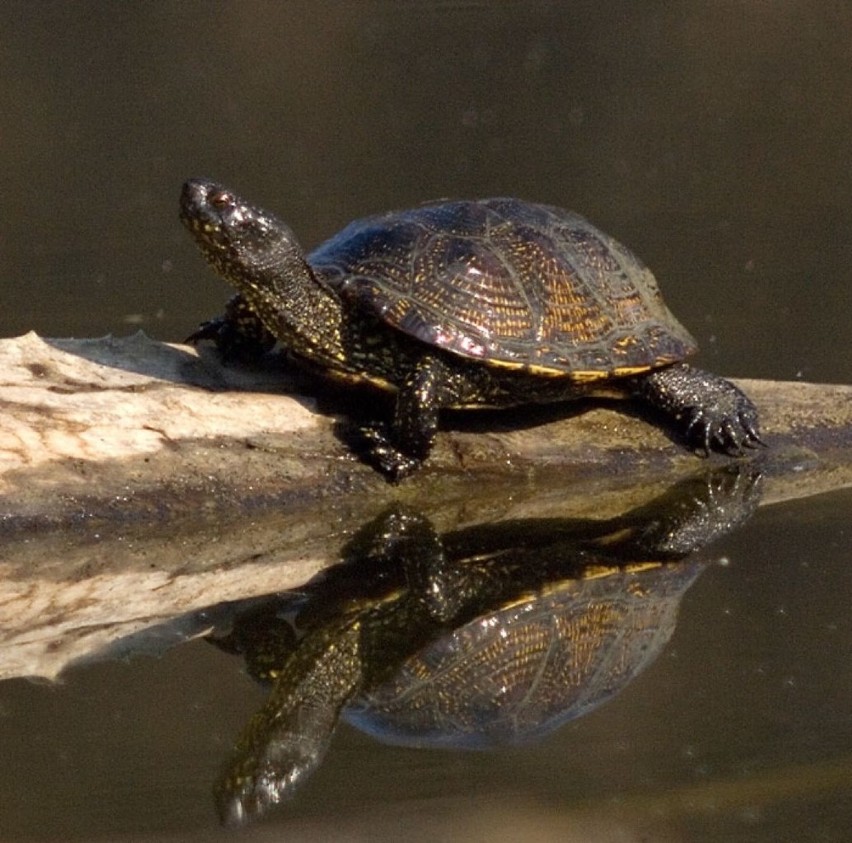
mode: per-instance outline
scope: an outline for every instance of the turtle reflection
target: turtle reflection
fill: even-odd
[[[750,466],[732,466],[685,482],[646,505],[609,520],[537,519],[473,527],[439,535],[426,517],[397,506],[363,528],[344,550],[343,562],[297,596],[281,595],[247,602],[228,635],[215,641],[220,647],[243,656],[253,677],[272,684],[268,702],[248,723],[215,793],[223,821],[241,822],[286,799],[320,763],[340,717],[384,741],[411,746],[478,748],[529,741],[595,708],[620,691],[658,656],[673,631],[680,599],[707,563],[692,554],[743,522],[756,509],[760,478]]]

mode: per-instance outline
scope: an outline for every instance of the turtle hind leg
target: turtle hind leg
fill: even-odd
[[[680,427],[690,444],[708,453],[714,449],[733,455],[743,454],[743,448],[752,448],[762,444],[759,429],[758,412],[751,400],[734,384],[718,376],[685,364],[676,364],[649,373],[636,380],[637,393],[643,399],[670,418]]]

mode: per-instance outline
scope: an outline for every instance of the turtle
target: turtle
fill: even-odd
[[[280,219],[209,179],[190,179],[183,186],[179,215],[214,270],[238,290],[221,316],[203,323],[187,341],[213,340],[223,356],[263,353],[278,343],[295,358],[322,372],[396,393],[391,421],[372,419],[358,429],[355,446],[360,455],[394,482],[411,474],[426,461],[434,442],[444,408],[503,407],[605,396],[640,399],[677,425],[685,441],[704,455],[715,449],[735,456],[761,444],[757,409],[744,392],[727,380],[685,363],[698,344],[665,305],[654,275],[631,251],[574,212],[509,197],[435,202],[356,220],[306,256],[290,228]]]
[[[398,502],[359,529],[341,552],[341,562],[295,592],[250,599],[234,605],[232,622],[207,639],[227,652],[244,657],[250,675],[270,688],[267,700],[246,725],[216,785],[215,796],[220,817],[228,824],[242,823],[291,798],[320,765],[341,719],[384,743],[398,746],[475,750],[530,743],[607,702],[657,659],[673,632],[681,597],[711,560],[701,550],[746,522],[761,499],[762,478],[751,461],[723,466],[684,480],[644,505],[608,519],[534,518],[472,525],[440,534],[426,515]]]

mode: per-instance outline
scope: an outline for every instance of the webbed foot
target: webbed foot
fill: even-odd
[[[363,454],[365,461],[372,465],[379,470],[393,483],[399,482],[417,470],[422,464],[423,458],[408,454],[394,444],[391,439],[388,426],[380,422],[376,422],[360,427],[357,432],[358,440],[356,447]]]
[[[656,370],[637,380],[639,394],[653,406],[670,416],[681,429],[691,445],[707,455],[712,449],[732,455],[742,455],[745,448],[754,448],[764,444],[760,436],[757,409],[749,398],[734,384],[718,376],[684,364],[675,365]]]

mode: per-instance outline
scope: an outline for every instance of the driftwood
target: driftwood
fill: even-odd
[[[442,530],[480,522],[539,516],[606,516],[645,501],[674,481],[728,459],[722,456],[699,460],[635,409],[624,403],[451,415],[427,468],[395,487],[350,455],[337,420],[376,403],[372,394],[356,390],[331,390],[276,361],[261,369],[230,368],[187,347],[154,342],[141,334],[122,339],[46,340],[32,334],[0,342],[0,676],[25,674],[54,676],[69,662],[158,621],[223,601],[297,586],[338,558],[341,545],[363,523],[396,500],[421,510]],[[852,386],[738,381],[759,405],[767,447],[751,455],[766,477],[764,504],[852,486]]]

